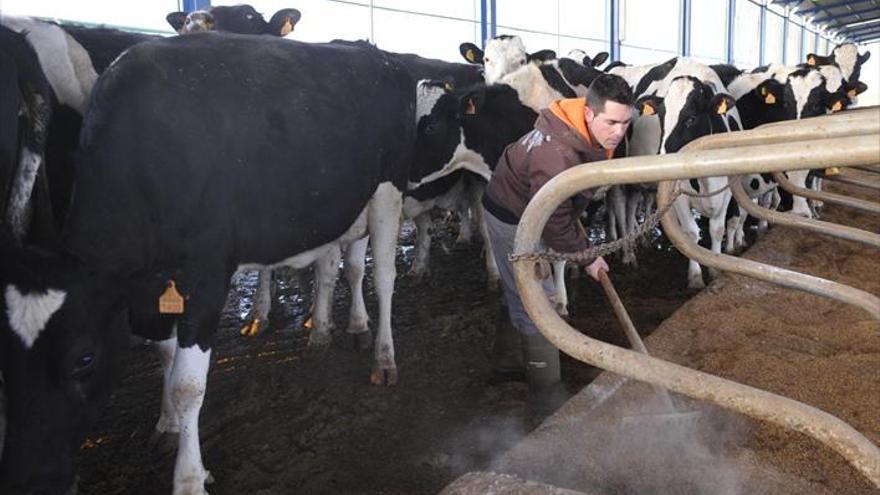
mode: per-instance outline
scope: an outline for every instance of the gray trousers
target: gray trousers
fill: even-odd
[[[508,308],[511,321],[521,334],[530,335],[539,334],[540,332],[526,312],[517,289],[512,263],[508,257],[513,251],[517,225],[506,224],[484,209],[484,216],[492,250],[498,269],[501,281],[504,299]],[[545,293],[551,300],[555,298],[556,290],[551,276],[549,276],[542,280],[542,287]]]

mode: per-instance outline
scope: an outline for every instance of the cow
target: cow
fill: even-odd
[[[166,17],[167,22],[178,34],[190,34],[198,32],[218,31],[242,34],[284,36],[292,32],[301,18],[301,12],[293,8],[279,9],[267,23],[263,16],[250,5],[241,4],[233,6],[213,6],[205,10],[194,11],[189,14],[179,11],[169,13]]]
[[[543,50],[533,53],[527,53],[521,37],[513,35],[499,35],[486,41],[484,51],[471,42],[462,43],[459,48],[461,54],[467,62],[483,67],[485,82],[491,84],[497,81],[506,74],[513,72],[529,63],[539,64],[556,58],[556,53],[552,50]]]
[[[711,68],[692,60],[676,57],[661,64],[635,67],[621,66],[613,68],[609,72],[625,78],[634,88],[640,117],[633,123],[629,151],[634,155],[674,153],[693,140],[708,134],[740,130],[741,126],[733,98],[728,94],[721,80]],[[727,178],[708,177],[681,182],[682,188],[692,196],[678,196],[673,207],[677,217],[683,228],[696,242],[699,238],[699,228],[692,213],[692,209],[709,219],[712,251],[720,253],[727,225],[726,215],[731,197],[730,191],[725,189]],[[700,265],[691,259],[689,264],[688,288],[701,288],[705,286]],[[713,195],[702,198],[693,196],[694,193]]]
[[[860,81],[861,67],[869,59],[871,54],[869,51],[862,54],[858,54],[858,46],[854,43],[847,42],[837,45],[832,51],[831,55],[823,56],[811,53],[807,55],[807,64],[813,66],[834,65],[840,68],[844,79],[852,83]]]
[[[462,220],[459,241],[464,242],[470,238],[470,222],[466,221],[469,211],[475,211],[472,204],[478,203],[479,180],[472,176],[466,178],[463,171],[434,181],[426,179],[421,186],[411,185],[405,194],[403,206],[404,218],[414,219],[417,227],[417,237],[413,262],[408,274],[418,280],[429,272],[430,232],[430,210],[435,207],[461,212]],[[473,65],[454,63],[422,57],[413,53],[387,53],[402,64],[415,82],[425,78],[442,80],[442,86],[470,85],[482,80],[479,70]],[[367,331],[368,318],[362,292],[366,239],[344,249],[344,272],[351,289],[352,301],[347,333],[354,336],[354,345],[362,349],[369,346],[369,341],[361,338]],[[335,268],[332,259],[316,264],[323,271],[316,273],[316,293],[313,317],[306,318],[305,326],[310,330],[310,344],[325,344],[332,324],[330,316]],[[253,308],[246,317],[241,331],[242,335],[256,335],[267,321],[271,303],[270,288],[271,274],[267,268],[260,270]],[[332,43],[347,46],[370,47],[369,42],[361,40],[353,41],[336,39]],[[416,113],[417,120],[423,115],[425,102],[420,98]],[[411,93],[417,92],[414,84]]]
[[[48,188],[45,165],[47,136],[51,117],[52,90],[40,67],[38,56],[26,37],[0,24],[0,114],[0,194],[0,245],[47,244],[56,241],[56,234],[48,203]],[[31,201],[32,196],[42,196],[42,200]]]
[[[39,172],[45,175],[48,192],[34,199],[38,202],[33,206],[39,211],[48,210],[48,214],[43,216],[38,228],[45,232],[60,231],[65,217],[72,188],[72,177],[82,119],[88,105],[88,99],[99,74],[126,49],[134,44],[162,37],[103,28],[90,28],[74,25],[60,25],[24,17],[2,16],[0,24],[15,32],[23,34],[36,51],[42,76],[49,82],[51,90],[51,118],[48,124],[44,165],[46,170]]]
[[[857,95],[866,90],[866,85],[859,81],[847,81],[838,65],[811,65],[787,66],[775,64],[750,71],[744,71],[729,65],[716,65],[712,67],[728,88],[729,92],[736,100],[736,105],[741,117],[744,129],[751,129],[766,123],[805,118],[840,111],[850,106]],[[791,206],[791,213],[809,218],[815,216],[806,198],[784,194],[784,207]],[[812,178],[806,170],[786,172],[792,182],[801,187],[807,187]]]
[[[395,275],[394,259],[403,192],[408,183],[418,183],[433,171],[413,162],[415,96],[410,75],[394,58],[375,48],[318,44],[216,33],[146,42],[132,47],[102,74],[95,87],[82,134],[82,158],[59,254],[22,250],[2,254],[0,328],[9,417],[7,441],[0,466],[0,485],[22,492],[60,493],[74,484],[72,453],[110,394],[130,331],[160,343],[166,368],[158,433],[180,432],[174,475],[174,493],[202,493],[209,474],[202,464],[197,418],[205,391],[213,338],[232,274],[240,265],[301,265],[369,233],[375,265],[375,285],[379,300],[379,320],[371,382],[395,384],[397,377],[391,329],[391,298]]]

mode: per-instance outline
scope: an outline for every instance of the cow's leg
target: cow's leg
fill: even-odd
[[[626,197],[626,202],[625,235],[629,236],[634,235],[638,228],[637,214],[639,205],[642,199],[642,195],[640,191],[632,189]],[[632,246],[626,246],[623,250],[623,257],[622,262],[627,265],[637,267],[638,263]]]
[[[421,280],[426,275],[430,274],[429,261],[431,239],[430,228],[432,223],[430,211],[426,211],[417,215],[414,220],[417,228],[417,234],[414,259],[408,275],[413,277],[417,280]]]
[[[211,474],[204,468],[201,455],[198,420],[206,389],[207,376],[211,359],[211,348],[226,296],[233,267],[225,267],[221,264],[207,264],[186,271],[195,283],[187,287],[189,298],[186,302],[185,312],[178,321],[177,330],[178,347],[175,352],[171,380],[171,402],[178,416],[180,434],[174,472],[174,495],[207,494],[203,484],[212,482]]]
[[[709,220],[709,226],[712,252],[716,254],[721,254],[722,245],[726,229],[725,222],[726,203],[723,208],[718,208]],[[719,272],[715,268],[709,267],[709,274],[710,278],[714,278],[718,276]]]
[[[465,245],[470,244],[472,237],[472,222],[470,212],[470,207],[466,201],[462,201],[457,204],[457,209],[460,218],[458,235],[456,239],[455,243],[459,245]]]
[[[355,341],[356,348],[366,349],[371,346],[368,324],[369,319],[363,295],[363,280],[365,273],[365,259],[369,237],[365,236],[349,245],[346,249],[344,267],[344,272],[349,285],[352,298],[351,302],[349,322],[347,330],[348,334],[352,335]]]
[[[482,204],[478,205],[479,215],[479,220],[480,232],[483,239],[483,254],[486,265],[487,277],[487,286],[490,291],[496,291],[500,290],[500,276],[485,221],[485,213]]]
[[[696,245],[699,241],[699,228],[691,211],[689,202],[686,197],[680,196],[675,199],[673,207],[675,211],[676,217],[682,229],[691,239]],[[688,288],[695,289],[705,288],[700,265],[695,260],[689,260],[688,273]]]
[[[395,257],[402,205],[402,193],[389,183],[382,183],[374,194],[368,206],[368,222],[372,252],[374,259],[374,284],[379,304],[379,312],[378,327],[374,352],[375,362],[370,378],[372,383],[378,385],[384,383],[392,385],[397,383],[397,371],[394,354],[391,320],[392,298],[396,274]]]
[[[332,318],[332,311],[333,295],[337,278],[341,256],[340,248],[335,244],[315,261],[315,296],[313,318],[314,325],[309,335],[309,346],[326,346],[332,341],[331,332],[333,327]]]
[[[649,218],[654,212],[654,208],[656,201],[656,190],[646,188],[641,191],[643,199],[645,219]],[[652,235],[648,234],[643,237],[642,242],[643,246],[650,247],[653,240]]]
[[[566,261],[557,261],[552,264],[554,275],[554,282],[556,291],[554,299],[556,312],[562,316],[568,316],[568,302],[565,273]]]
[[[272,269],[265,267],[258,270],[258,278],[256,290],[253,300],[253,306],[241,330],[241,335],[248,336],[254,336],[263,328],[268,324],[268,315],[271,307],[272,293]]]
[[[211,349],[204,349],[195,344],[188,347],[179,347],[175,353],[172,377],[172,403],[178,415],[180,433],[174,473],[174,495],[196,495],[207,494],[203,484],[209,481],[210,474],[203,466],[200,447],[198,419],[206,388],[207,375],[210,363]]]
[[[163,378],[162,399],[159,419],[155,427],[154,440],[158,440],[162,436],[166,434],[177,434],[180,430],[179,418],[174,407],[172,399],[172,374],[175,354],[178,346],[176,332],[168,339],[154,342],[154,346],[156,350],[163,369]]]

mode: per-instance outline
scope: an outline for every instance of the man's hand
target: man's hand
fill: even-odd
[[[599,281],[599,271],[605,271],[606,273],[610,271],[609,266],[601,256],[596,258],[593,263],[589,265],[586,269],[587,274],[596,281]]]

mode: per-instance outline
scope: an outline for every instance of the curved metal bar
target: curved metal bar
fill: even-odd
[[[876,174],[880,174],[880,169],[876,166],[854,166],[856,167],[851,167],[859,170],[867,172]]]
[[[534,277],[534,263],[521,259],[514,264],[517,285],[529,316],[553,344],[571,356],[615,373],[660,386],[699,399],[711,401],[724,407],[804,433],[827,445],[845,458],[875,485],[880,487],[880,449],[843,421],[816,408],[757,389],[624,349],[587,337],[570,326],[558,315]],[[626,158],[577,166],[563,172],[552,179],[533,197],[522,216],[515,239],[515,253],[528,253],[536,250],[544,227],[549,217],[563,201],[580,191],[602,185],[690,178],[694,177],[739,175],[756,172],[786,170],[794,160],[803,167],[842,166],[870,163],[880,152],[880,143],[874,135],[828,140],[817,140],[771,145]],[[836,149],[847,149],[848,153],[838,153]]]
[[[755,204],[748,195],[742,185],[740,177],[733,177],[730,182],[733,195],[739,205],[751,215],[759,219],[766,220],[772,223],[801,228],[823,234],[854,241],[880,248],[880,235],[860,229],[803,217],[761,207]]]
[[[880,182],[868,182],[855,178],[850,174],[845,173],[838,173],[840,174],[830,175],[823,173],[818,174],[818,177],[827,180],[869,189],[880,190]]]
[[[794,184],[781,172],[774,172],[773,175],[775,181],[784,189],[790,193],[810,199],[834,203],[853,208],[873,213],[880,213],[880,203],[860,199],[838,194],[827,192],[822,192],[800,187]]]

